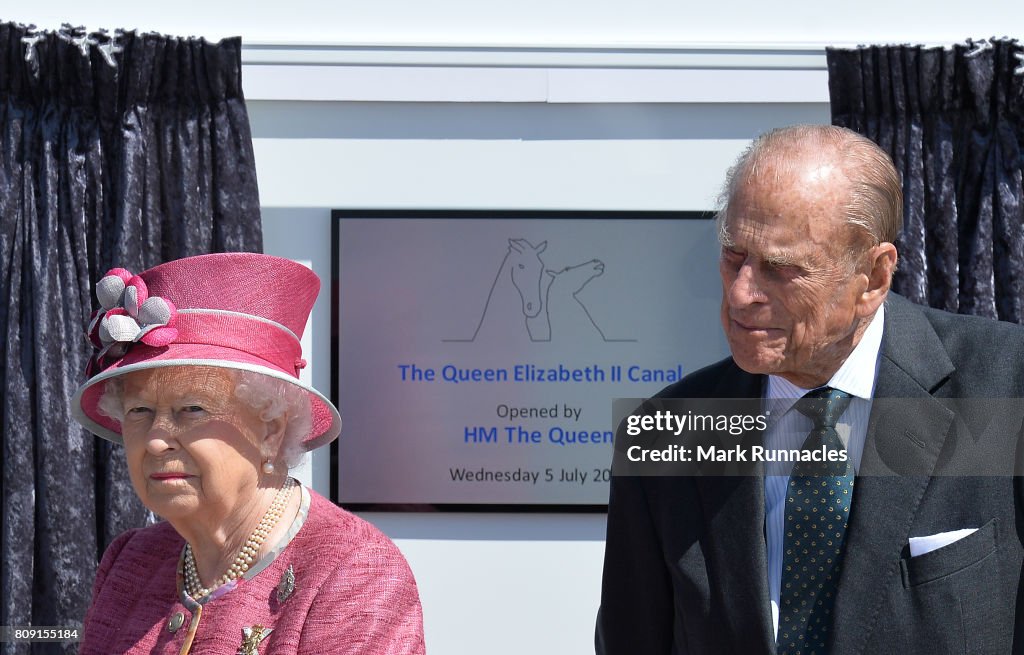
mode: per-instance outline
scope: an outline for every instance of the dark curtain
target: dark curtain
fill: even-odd
[[[900,259],[893,289],[917,302],[952,311],[1024,323],[1024,218],[1022,185],[1024,128],[1024,48],[1014,40],[970,42],[952,48],[896,46],[827,50],[832,123],[848,127],[874,140],[889,152],[903,177],[905,200],[905,227],[897,243]]]
[[[69,399],[81,381],[90,350],[84,339],[85,321],[96,304],[91,287],[110,267],[120,266],[137,273],[165,260],[209,252],[262,249],[262,239],[251,137],[241,87],[240,39],[218,42],[134,33],[85,33],[79,27],[44,33],[10,23],[0,25],[0,297],[0,355],[2,474],[0,478],[0,625],[80,625],[89,601],[98,555],[118,532],[146,524],[148,515],[131,489],[121,449],[82,431],[69,415]],[[7,645],[2,653],[75,652],[74,645]]]

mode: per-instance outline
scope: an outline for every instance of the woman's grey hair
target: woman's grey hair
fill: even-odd
[[[902,228],[903,218],[903,197],[900,176],[887,153],[871,140],[849,129],[831,125],[797,125],[770,131],[760,136],[742,153],[728,173],[719,198],[719,210],[716,217],[720,236],[724,235],[729,204],[737,189],[748,177],[760,174],[763,163],[770,162],[775,166],[785,166],[794,159],[795,148],[813,149],[824,157],[836,157],[850,182],[850,192],[844,209],[847,222],[872,246],[884,242],[895,242]]]
[[[301,462],[305,453],[303,441],[312,428],[312,414],[308,392],[297,385],[256,372],[231,369],[235,377],[234,396],[259,413],[260,420],[271,421],[287,414],[287,423],[279,454],[290,468]],[[124,384],[119,376],[105,382],[104,390],[98,402],[99,413],[121,422],[124,417],[122,397]]]

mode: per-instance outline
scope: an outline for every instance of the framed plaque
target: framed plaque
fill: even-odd
[[[664,212],[333,210],[332,395],[344,419],[341,437],[332,447],[332,487],[336,502],[354,509],[510,511],[602,511],[606,508],[613,438],[612,399],[646,397],[690,372],[728,354],[719,321],[721,293],[715,223],[707,213]]]

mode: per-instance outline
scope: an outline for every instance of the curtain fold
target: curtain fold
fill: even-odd
[[[827,50],[832,122],[864,134],[889,152],[902,175],[905,198],[905,226],[897,243],[900,259],[892,288],[914,301],[951,311],[1024,323],[1024,221],[1022,177],[1024,170],[1024,49],[1016,40],[971,41],[954,47],[877,46]]]
[[[240,39],[209,41],[125,32],[91,33],[66,26],[58,32],[41,32],[13,23],[0,23],[0,382],[5,393],[0,404],[0,549],[0,625],[79,625],[89,601],[98,555],[119,532],[146,524],[148,515],[131,489],[122,450],[81,430],[70,416],[69,400],[82,378],[90,350],[84,338],[84,323],[96,304],[90,286],[114,265],[138,272],[167,260],[201,253],[263,249],[258,197],[249,123],[241,87]],[[7,645],[2,653],[76,652],[74,645]]]

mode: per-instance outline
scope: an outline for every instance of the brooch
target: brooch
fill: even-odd
[[[281,579],[277,587],[277,592],[276,596],[279,603],[282,603],[286,601],[294,591],[295,587],[295,577],[292,565],[289,565],[282,575]]]
[[[111,269],[96,285],[96,294],[101,306],[92,316],[87,328],[87,338],[97,351],[86,374],[91,375],[95,367],[101,367],[105,358],[116,360],[124,356],[132,345],[139,342],[152,347],[166,346],[178,339],[178,331],[175,327],[177,312],[175,305],[169,300],[156,296],[150,296],[145,280],[121,268]]]
[[[242,627],[243,640],[237,655],[259,655],[257,650],[259,645],[274,629],[266,628],[259,624],[248,627]]]

